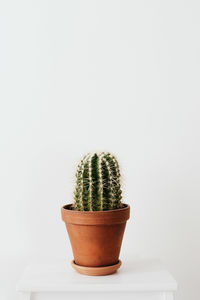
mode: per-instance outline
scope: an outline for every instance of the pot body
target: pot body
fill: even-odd
[[[91,267],[102,267],[116,264],[119,259],[120,250],[126,223],[129,218],[130,212],[130,207],[127,205],[120,209],[105,211],[76,211],[71,209],[72,205],[71,204],[63,207],[61,211],[62,215],[62,218],[66,225],[70,240],[73,252],[75,263],[82,266]]]

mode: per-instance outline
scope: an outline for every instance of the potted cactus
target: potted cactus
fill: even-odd
[[[130,206],[121,202],[122,195],[120,183],[120,174],[119,165],[115,157],[109,153],[101,152],[102,153],[87,154],[81,161],[78,166],[76,174],[76,185],[74,193],[74,203],[63,206],[61,210],[62,218],[66,225],[72,248],[74,257],[72,265],[79,273],[90,275],[105,275],[113,273],[120,267],[121,263],[119,259],[119,255],[124,232],[127,220],[129,219],[130,210]]]

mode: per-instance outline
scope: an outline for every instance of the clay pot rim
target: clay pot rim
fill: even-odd
[[[130,213],[130,205],[126,204],[123,203],[124,207],[122,208],[112,210],[98,211],[78,211],[70,209],[72,206],[72,204],[68,204],[62,207],[61,211],[63,222],[68,223],[79,225],[103,225],[117,224],[124,223],[129,219]]]
[[[127,209],[130,209],[130,206],[128,204],[122,203],[122,204],[124,207],[116,209],[111,210],[95,211],[81,211],[70,209],[71,208],[73,204],[71,203],[72,204],[67,204],[62,207],[62,209],[69,211],[73,213],[84,214],[93,214],[112,213],[116,211],[123,211]]]

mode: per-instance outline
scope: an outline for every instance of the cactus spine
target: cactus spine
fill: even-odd
[[[101,152],[102,153],[87,154],[81,161],[78,166],[76,174],[76,185],[74,193],[74,209],[81,211],[99,211],[117,209],[122,206],[121,200],[122,196],[121,197],[120,175],[119,166],[117,161],[115,157],[109,153]]]

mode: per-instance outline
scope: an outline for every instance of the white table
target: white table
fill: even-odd
[[[22,277],[17,285],[17,290],[19,293],[21,300],[62,300],[66,299],[75,300],[79,299],[80,300],[105,300],[109,299],[122,300],[174,300],[174,293],[177,288],[177,284],[169,272],[164,269],[158,261],[144,260],[143,261],[124,262],[118,272],[112,275],[96,277],[82,275],[73,270],[69,263],[65,261],[60,261],[48,263],[31,265],[26,268]]]

